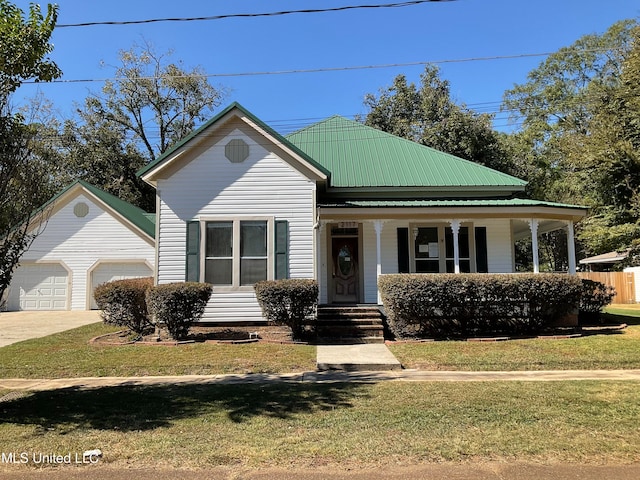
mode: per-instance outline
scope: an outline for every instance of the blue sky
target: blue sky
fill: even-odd
[[[172,48],[174,61],[182,60],[186,68],[201,66],[208,74],[219,74],[398,64],[554,52],[588,33],[602,33],[617,20],[640,17],[640,5],[631,0],[538,0],[534,2],[517,0],[457,0],[397,8],[363,9],[338,12],[153,24],[57,28],[53,36],[54,50],[52,57],[64,72],[63,80],[112,78],[120,50],[130,48],[134,42],[149,41],[160,53]],[[416,83],[425,66],[418,65],[312,73],[212,77],[211,82],[230,90],[224,104],[237,101],[282,133],[334,114],[350,117],[367,112],[362,102],[365,95],[389,84],[400,72]],[[160,0],[59,0],[59,25],[95,21],[118,21],[173,17],[192,17],[385,3],[394,0],[301,0],[295,1],[273,0],[189,0],[180,2]],[[477,61],[440,64],[442,78],[449,80],[453,97],[480,111],[496,111],[505,90],[525,81],[527,73],[543,61],[544,57]],[[103,82],[23,85],[14,98],[16,105],[40,91],[55,104],[61,116],[71,116],[75,103],[81,103],[89,91],[99,92]],[[505,127],[507,122],[503,113],[494,120],[497,128]],[[13,1],[26,12],[29,1]]]

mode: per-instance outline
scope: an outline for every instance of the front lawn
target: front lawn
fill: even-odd
[[[493,342],[441,341],[434,342],[395,344],[389,346],[391,350],[405,368],[416,368],[426,370],[465,370],[469,371],[514,370],[631,369],[640,368],[640,326],[634,324],[622,332],[592,335],[576,338],[554,339],[530,339]]]
[[[101,346],[89,345],[89,340],[96,336],[117,330],[117,328],[97,323],[49,336],[26,341],[0,348],[0,378],[51,378],[97,376],[126,376],[249,373],[279,373],[315,370],[315,347],[304,345],[286,345],[259,343],[239,345],[227,345],[207,343],[199,343],[176,346],[147,346],[141,345]]]
[[[338,465],[342,468],[435,462],[506,461],[605,463],[628,463],[640,461],[638,418],[640,414],[639,382],[517,382],[423,383],[385,382],[374,384],[292,384],[113,387],[83,390],[67,389],[39,392],[8,402],[0,402],[0,443],[7,451],[64,453],[99,448],[104,454],[102,462],[122,468],[134,465],[138,468],[171,466],[185,468],[225,466],[238,470],[274,466],[289,468]]]
[[[604,309],[606,315],[610,318],[615,317],[616,320],[626,321],[628,323],[638,323],[640,320],[638,317],[640,317],[640,304],[612,304]]]

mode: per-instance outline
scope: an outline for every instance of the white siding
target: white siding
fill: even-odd
[[[87,290],[90,284],[88,272],[96,263],[106,260],[124,261],[138,259],[153,265],[155,257],[154,246],[149,243],[124,225],[87,196],[80,194],[67,203],[49,219],[43,233],[36,238],[31,246],[21,259],[25,264],[35,262],[62,262],[71,271],[71,295],[70,310],[84,310],[89,307]],[[80,218],[74,214],[74,206],[82,201],[89,206],[88,215]]]
[[[185,280],[186,221],[217,216],[240,219],[248,216],[267,217],[289,221],[289,273],[291,278],[313,278],[313,226],[315,182],[311,181],[283,160],[240,132],[236,130],[184,166],[169,178],[158,182],[160,201],[158,252],[158,283],[180,282]],[[203,317],[203,321],[259,321],[263,320],[253,289],[232,292],[214,291]],[[250,146],[250,157],[240,163],[232,163],[225,157],[224,146],[233,138],[240,138]]]
[[[514,272],[514,244],[511,227],[511,219],[488,219],[474,222],[474,226],[485,226],[487,229],[487,245],[488,267],[488,273],[510,273]]]

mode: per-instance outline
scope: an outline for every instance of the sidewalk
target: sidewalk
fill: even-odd
[[[471,382],[494,381],[570,381],[591,380],[640,381],[640,369],[638,370],[571,370],[486,372],[470,371],[442,371],[402,370],[378,372],[370,371],[347,372],[341,371],[318,372],[314,371],[282,374],[242,374],[126,377],[90,377],[47,379],[0,379],[0,388],[12,390],[28,390],[39,391],[69,388],[94,388],[124,386],[234,384],[291,383],[343,383],[347,382],[370,383],[385,381],[428,382]]]

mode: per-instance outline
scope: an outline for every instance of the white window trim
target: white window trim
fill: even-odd
[[[233,222],[233,237],[232,278],[232,285],[213,285],[213,292],[253,292],[254,288],[253,285],[240,285],[240,223],[244,221],[267,221],[267,280],[273,280],[275,264],[274,251],[275,221],[274,217],[256,216],[209,216],[200,218],[200,281],[205,282],[206,254],[206,224],[210,222]]]

